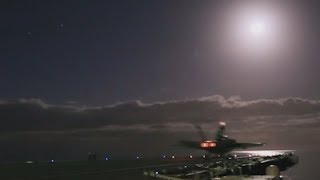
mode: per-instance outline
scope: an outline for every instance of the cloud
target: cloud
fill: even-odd
[[[215,128],[218,121],[226,121],[228,125],[228,136],[244,142],[268,142],[268,148],[319,149],[316,145],[320,134],[320,101],[300,98],[259,99],[253,100],[243,100],[239,97],[233,96],[228,98],[218,95],[180,101],[158,102],[146,104],[140,101],[126,102],[97,107],[76,106],[77,104],[58,105],[50,104],[40,99],[22,99],[15,101],[0,101],[0,151],[6,158],[18,154],[28,152],[31,157],[39,157],[38,148],[42,151],[42,158],[46,158],[52,153],[69,158],[74,156],[81,157],[89,151],[95,150],[102,153],[106,151],[116,154],[121,153],[125,154],[138,152],[151,153],[151,151],[145,149],[146,144],[152,149],[152,153],[159,153],[170,151],[181,147],[174,146],[179,140],[186,139],[200,140],[193,125],[200,124],[206,133],[208,137],[214,137]],[[187,151],[183,148],[182,152]]]
[[[49,104],[39,99],[21,99],[15,102],[1,101],[0,106],[0,132],[5,133],[13,132],[36,131],[58,131],[84,129],[104,129],[108,130],[115,129],[121,130],[129,127],[142,130],[138,125],[148,126],[146,129],[162,125],[162,128],[173,128],[179,124],[196,124],[215,123],[219,121],[235,122],[233,123],[252,121],[261,125],[264,123],[269,125],[273,124],[284,125],[304,125],[319,124],[320,101],[298,98],[260,99],[247,101],[235,96],[227,98],[219,95],[214,96],[204,97],[182,101],[159,102],[148,104],[138,101],[119,103],[107,106],[95,107],[80,107],[73,105],[55,105]]]

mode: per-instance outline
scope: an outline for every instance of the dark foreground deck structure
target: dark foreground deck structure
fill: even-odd
[[[254,155],[250,155],[243,157],[233,157],[214,159],[209,160],[205,162],[168,168],[159,168],[151,169],[144,171],[144,176],[149,176],[160,179],[176,180],[187,179],[198,179],[196,180],[209,179],[234,180],[241,179],[258,179],[262,180],[267,179],[284,179],[280,174],[281,171],[284,171],[298,163],[298,157],[293,152],[283,152],[278,154],[266,156]]]

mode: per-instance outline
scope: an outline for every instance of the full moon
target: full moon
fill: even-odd
[[[255,21],[257,22],[252,22],[250,25],[250,32],[254,35],[261,35],[265,34],[266,30],[266,28],[265,23],[260,21]]]

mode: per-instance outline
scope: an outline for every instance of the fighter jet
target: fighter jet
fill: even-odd
[[[266,144],[264,143],[240,143],[238,142],[234,139],[229,138],[225,133],[226,129],[226,123],[224,122],[220,122],[219,124],[218,131],[217,129],[215,140],[213,140],[207,139],[203,131],[200,126],[195,126],[198,130],[200,136],[201,136],[202,140],[201,142],[193,141],[186,140],[180,141],[180,144],[185,147],[196,149],[204,150],[211,154],[223,155],[237,149],[244,149],[263,146]]]

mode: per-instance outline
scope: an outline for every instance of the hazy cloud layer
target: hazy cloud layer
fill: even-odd
[[[6,101],[0,101],[0,151],[4,156],[1,160],[12,159],[12,155],[16,159],[21,159],[29,157],[36,158],[47,158],[53,154],[62,158],[74,158],[81,157],[89,151],[105,152],[117,154],[132,154],[136,152],[151,153],[161,153],[182,148],[174,145],[181,139],[189,139],[200,140],[193,125],[200,124],[209,138],[214,136],[216,126],[218,121],[226,121],[228,125],[228,134],[232,137],[244,142],[255,141],[268,143],[268,148],[298,149],[311,150],[320,149],[317,144],[320,130],[320,101],[298,98],[260,99],[247,101],[237,97],[226,98],[218,95],[208,97],[181,101],[161,102],[146,104],[140,101],[121,103],[100,107],[81,107],[74,104],[60,105],[49,104],[39,99],[22,99],[14,102]],[[146,145],[154,148],[150,151],[145,149]],[[183,152],[189,151],[183,148]]]
[[[0,132],[4,133],[30,131],[59,131],[88,129],[107,130],[120,130],[135,129],[145,131],[150,131],[154,129],[165,129],[176,126],[184,128],[190,124],[196,124],[215,123],[218,121],[224,121],[237,123],[242,122],[253,122],[261,127],[275,125],[287,125],[309,127],[319,127],[320,101],[297,98],[265,99],[261,99],[246,101],[238,97],[232,97],[228,98],[218,95],[182,101],[161,102],[150,104],[145,104],[139,101],[122,103],[101,107],[79,107],[71,105],[54,105],[46,103],[39,99],[22,99],[15,102],[1,101],[0,106]]]

